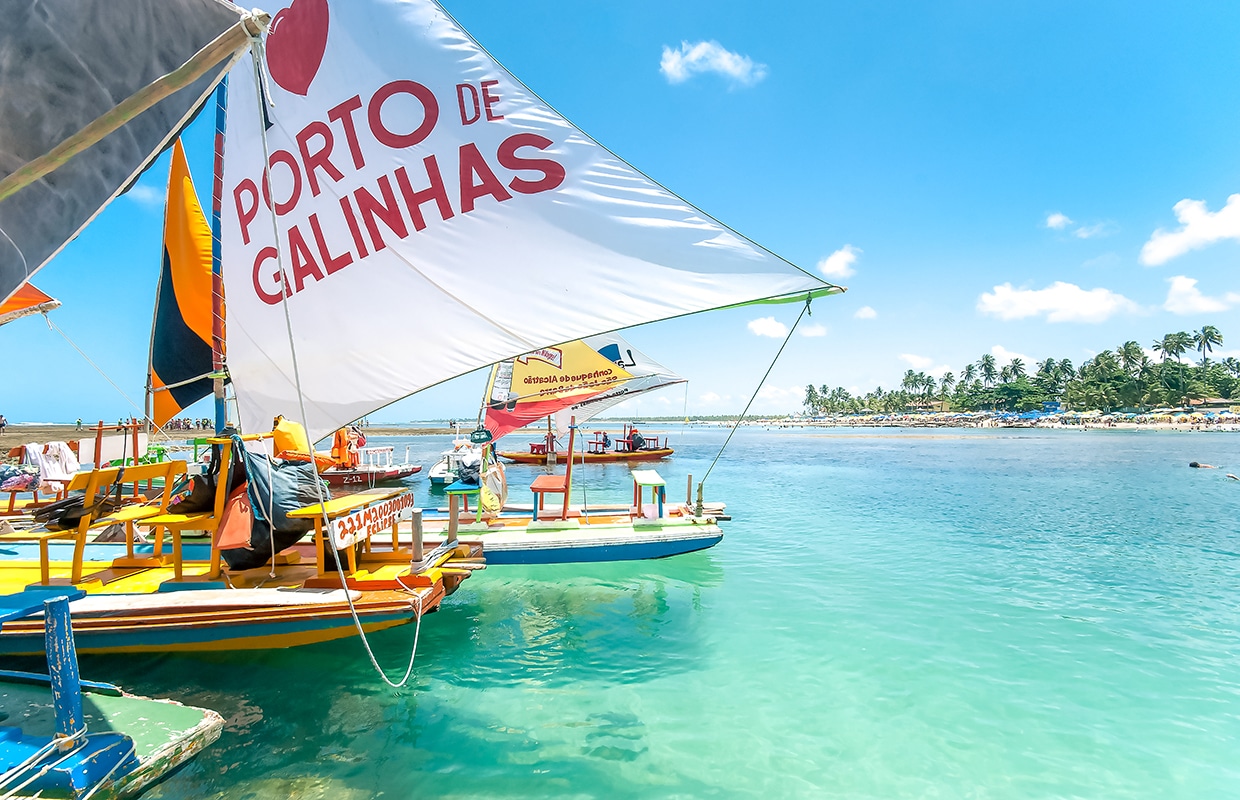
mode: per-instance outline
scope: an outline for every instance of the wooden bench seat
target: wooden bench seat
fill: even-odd
[[[38,542],[40,549],[41,583],[50,584],[50,568],[47,542],[53,539],[68,538],[76,539],[70,581],[75,584],[81,581],[86,540],[89,531],[119,522],[125,525],[128,557],[133,560],[133,521],[147,520],[167,508],[168,494],[166,489],[159,501],[148,506],[126,506],[103,514],[85,513],[76,528],[52,531],[40,528],[3,534],[3,540],[10,541]],[[118,495],[123,501],[146,500],[138,491],[139,484],[145,482],[149,487],[154,480],[163,480],[165,487],[171,487],[177,476],[186,473],[185,461],[171,461],[154,464],[99,469],[76,474],[66,487],[66,494],[81,491],[84,508],[89,509],[108,497]],[[131,483],[134,487],[128,497],[124,487]]]

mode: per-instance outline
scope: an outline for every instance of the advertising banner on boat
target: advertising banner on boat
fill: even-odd
[[[633,346],[618,334],[610,333],[586,338],[584,343],[599,353],[603,357],[628,371],[632,378],[589,398],[580,401],[555,413],[554,418],[556,434],[562,436],[567,434],[571,419],[575,418],[579,425],[594,417],[635,396],[668,386],[685,383],[686,379],[668,369]]]
[[[633,375],[613,359],[608,359],[584,342],[579,340],[556,347],[541,349],[497,365],[490,386],[484,423],[494,440],[529,424],[553,415],[563,409],[615,389],[633,379]]]
[[[414,507],[414,495],[412,491],[407,491],[395,497],[378,502],[353,512],[346,516],[331,521],[328,531],[333,545],[338,549],[343,549],[382,533],[389,533],[404,511]]]
[[[223,185],[223,260],[229,311],[229,364],[243,424],[252,430],[268,426],[274,414],[298,414],[292,354],[294,346],[311,438],[320,438],[341,425],[428,386],[501,360],[597,333],[708,309],[763,299],[839,291],[730,230],[636,171],[566,121],[503,68],[431,0],[297,0],[275,11],[258,67],[243,62],[231,71]]]

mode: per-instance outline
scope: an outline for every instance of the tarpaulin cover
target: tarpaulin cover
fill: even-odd
[[[13,0],[0,7],[0,180],[42,156],[142,88],[179,67],[241,18],[241,9],[217,0]],[[219,77],[227,62],[187,87],[167,97],[59,168],[0,202],[0,303],[63,247],[162,150],[199,105]]]

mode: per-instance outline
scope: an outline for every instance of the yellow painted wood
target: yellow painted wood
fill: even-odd
[[[371,504],[384,501],[400,495],[409,490],[402,488],[396,489],[374,490],[328,500],[321,504],[316,503],[288,512],[287,516],[291,518],[311,518],[320,517],[325,513],[329,519],[340,517]]]

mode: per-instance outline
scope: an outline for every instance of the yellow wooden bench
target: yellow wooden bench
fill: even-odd
[[[33,529],[0,534],[0,541],[38,542],[40,549],[41,584],[50,584],[50,563],[48,542],[54,539],[76,539],[70,581],[75,584],[81,581],[86,540],[89,530],[119,522],[125,522],[129,557],[133,558],[133,520],[145,520],[159,512],[158,504],[149,506],[126,506],[116,511],[98,514],[87,513],[82,516],[77,527],[64,530]],[[121,500],[145,500],[144,496],[137,493],[137,486],[145,481],[149,488],[154,480],[163,480],[165,489],[160,502],[166,508],[168,491],[177,477],[187,470],[183,460],[153,464],[101,469],[76,474],[67,486],[66,493],[82,491],[84,508],[90,509],[106,496],[115,495],[119,483]],[[132,494],[126,493],[124,486],[131,483],[135,486]]]

